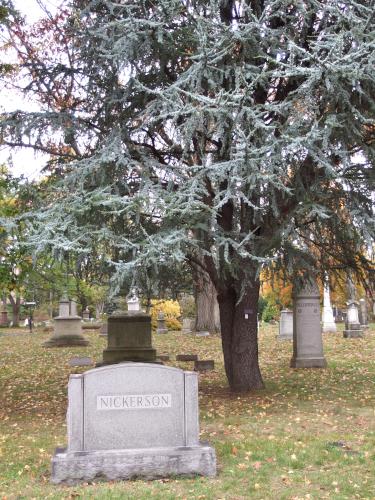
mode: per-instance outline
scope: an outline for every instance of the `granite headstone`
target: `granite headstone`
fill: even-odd
[[[72,484],[82,480],[87,481],[100,477],[109,480],[143,477],[149,479],[177,475],[195,475],[214,476],[216,472],[215,449],[199,442],[198,374],[170,367],[148,363],[121,363],[90,370],[81,375],[71,375],[69,380],[67,425],[68,429],[68,449],[57,449],[52,461],[52,482]]]

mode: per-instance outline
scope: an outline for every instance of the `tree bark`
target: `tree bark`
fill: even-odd
[[[198,270],[194,273],[195,291],[196,315],[195,331],[208,331],[212,333],[220,332],[220,319],[219,308],[217,298],[217,291],[208,274],[202,270]]]
[[[20,310],[21,300],[20,296],[16,296],[16,298],[14,298],[12,294],[9,294],[9,298],[12,308],[12,317],[13,327],[19,327],[20,315]]]
[[[248,286],[244,291],[241,297],[235,286],[230,286],[222,289],[218,295],[218,299],[220,312],[222,345],[223,349],[225,369],[230,388],[235,392],[245,392],[263,388],[264,386],[258,362],[257,319],[257,311],[259,295],[259,283],[257,280],[252,287]]]

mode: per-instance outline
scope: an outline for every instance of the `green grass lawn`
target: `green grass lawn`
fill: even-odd
[[[157,498],[164,499],[318,499],[375,498],[375,329],[373,324],[363,339],[342,339],[342,333],[324,335],[325,354],[328,364],[328,369],[289,369],[292,342],[276,340],[277,328],[266,326],[260,330],[260,361],[266,389],[249,395],[232,395],[227,389],[219,337],[200,338],[175,332],[154,337],[154,345],[161,354],[195,353],[202,359],[215,359],[215,371],[199,375],[199,388],[201,438],[210,442],[217,449],[218,473],[217,478],[175,478],[153,481],[98,482],[71,487],[54,486],[49,483],[51,458],[55,447],[66,444],[67,385],[69,374],[81,372],[86,368],[70,368],[67,363],[72,356],[90,356],[99,361],[106,342],[98,336],[98,330],[85,332],[91,343],[89,347],[44,349],[40,344],[49,337],[45,332],[29,334],[22,330],[0,329],[0,499],[45,498],[140,499]],[[170,361],[170,365],[191,369],[193,364]]]

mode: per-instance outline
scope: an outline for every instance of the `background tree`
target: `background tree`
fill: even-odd
[[[258,364],[257,317],[260,267],[275,262],[291,273],[315,272],[317,255],[310,251],[311,244],[319,245],[322,255],[328,253],[342,263],[356,269],[363,245],[375,235],[372,199],[374,146],[374,14],[367,2],[308,1],[304,2],[227,0],[191,1],[170,0],[111,3],[95,0],[75,2],[59,30],[67,44],[62,60],[52,58],[40,68],[34,61],[23,67],[33,75],[27,90],[38,94],[41,82],[47,95],[55,91],[55,82],[70,82],[70,87],[62,83],[63,107],[51,99],[44,99],[45,113],[14,113],[1,120],[4,139],[9,144],[22,144],[32,123],[28,144],[42,149],[52,130],[59,134],[67,163],[57,202],[35,216],[35,248],[78,251],[98,243],[116,248],[108,259],[114,270],[113,284],[119,286],[129,274],[148,266],[157,267],[162,262],[193,262],[208,274],[216,289],[220,312],[225,371],[231,388],[242,391],[264,386]],[[13,44],[19,43],[12,31]]]

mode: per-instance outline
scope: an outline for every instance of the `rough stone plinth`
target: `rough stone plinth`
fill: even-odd
[[[319,290],[315,281],[311,278],[304,286],[296,286],[293,292],[294,303],[293,312],[293,354],[290,365],[293,368],[325,368],[327,365],[323,352],[322,336],[320,322],[320,303]]]
[[[103,360],[102,365],[117,363],[126,361],[149,362],[156,362],[156,350],[152,348],[151,337],[151,317],[143,312],[136,311],[134,312],[127,312],[113,315],[108,318],[108,346],[103,352]]]
[[[196,360],[194,363],[194,370],[202,372],[203,371],[209,371],[214,370],[214,360]]]
[[[203,444],[195,446],[185,447],[173,447],[149,449],[113,450],[105,450],[86,452],[74,452],[68,453],[62,449],[57,449],[52,461],[52,473],[51,482],[57,484],[62,483],[70,485],[79,483],[81,481],[91,481],[97,479],[112,481],[113,480],[124,480],[141,477],[147,480],[179,475],[190,476],[198,475],[212,477],[216,476],[216,460],[214,448]]]
[[[197,361],[198,359],[198,355],[194,354],[179,354],[177,355],[176,356],[176,361]]]
[[[210,336],[210,335],[209,331],[198,331],[196,334],[197,337],[205,337]]]
[[[279,334],[277,338],[279,340],[293,340],[293,312],[286,309],[281,311],[280,316],[279,330]]]

